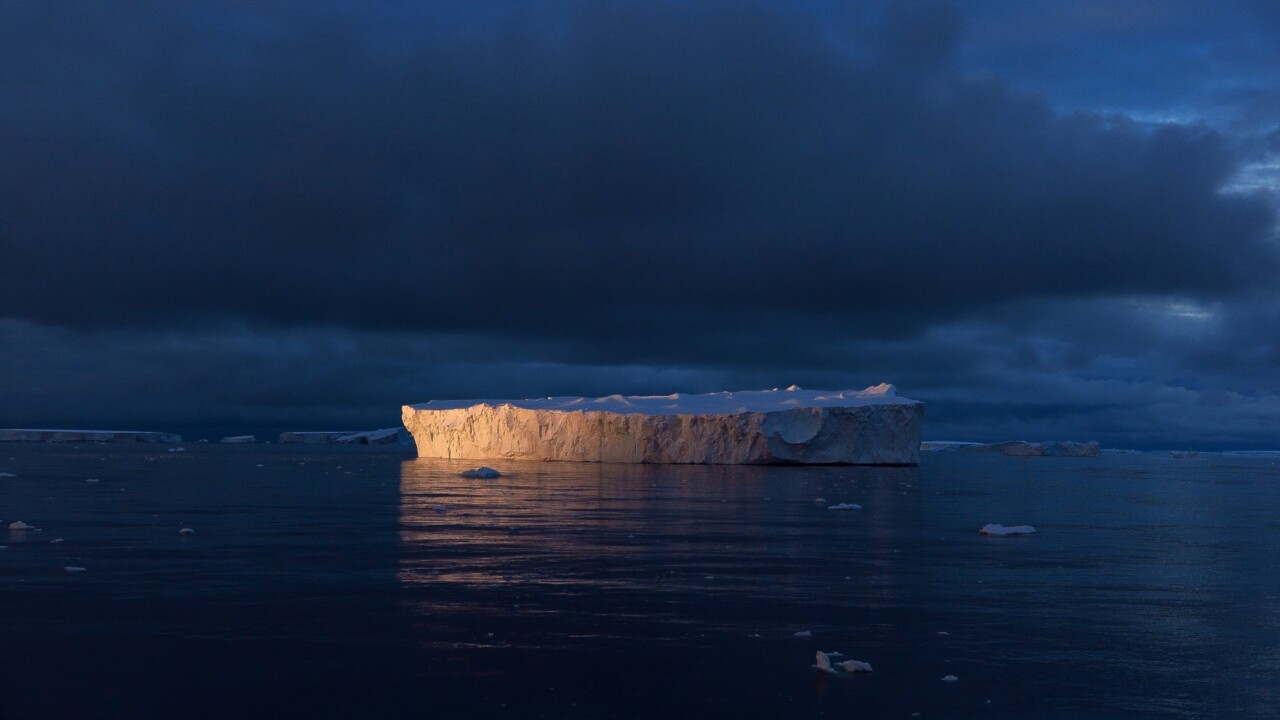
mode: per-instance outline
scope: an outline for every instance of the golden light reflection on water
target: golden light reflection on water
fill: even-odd
[[[887,560],[886,538],[902,525],[888,509],[913,507],[902,496],[917,493],[919,472],[913,468],[768,467],[515,462],[496,463],[503,477],[485,480],[459,476],[475,462],[420,458],[402,462],[400,521],[403,552],[398,575],[402,583],[482,589],[534,584],[545,591],[602,593],[632,589],[705,591],[710,581],[718,590],[782,594],[810,592],[813,567],[806,565],[832,553],[816,546],[838,539],[855,525],[860,540],[846,549],[862,563],[859,580],[877,586],[877,556]],[[878,512],[851,518],[814,502],[822,494],[830,503],[853,502],[877,504]],[[837,544],[837,558],[847,553]]]

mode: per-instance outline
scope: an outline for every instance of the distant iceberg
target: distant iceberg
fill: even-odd
[[[1040,442],[1008,441],[988,444],[957,444],[957,449],[970,452],[998,452],[1006,456],[1023,457],[1096,457],[1100,451],[1097,441],[1083,442]]]
[[[1007,527],[999,524],[987,524],[979,530],[979,534],[994,536],[1004,536],[1036,533],[1036,528],[1030,525],[1008,526]]]
[[[884,384],[860,390],[832,391],[779,390],[655,396],[555,397],[527,400],[436,401],[402,407],[402,420],[415,440],[420,457],[484,460],[493,459],[641,463],[917,465],[924,403],[897,396],[894,386]]]
[[[95,430],[61,429],[0,429],[0,442],[36,442],[59,443],[94,442],[113,443],[182,443],[182,436],[171,433],[143,431]]]
[[[280,434],[279,439],[280,444],[357,444],[361,445],[382,444],[408,444],[411,440],[407,431],[399,427],[367,431],[328,431],[306,432],[285,432]]]

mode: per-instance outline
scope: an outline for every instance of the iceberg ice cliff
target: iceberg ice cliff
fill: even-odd
[[[898,397],[893,385],[884,384],[857,391],[809,391],[798,389],[659,396],[555,397],[526,400],[435,401],[402,407],[402,421],[414,438],[419,457],[637,463],[917,465],[925,403]]]

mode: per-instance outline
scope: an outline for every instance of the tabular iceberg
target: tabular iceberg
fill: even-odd
[[[527,400],[435,401],[401,408],[404,425],[414,437],[419,457],[483,460],[499,459],[638,463],[915,465],[918,461],[924,403],[897,396],[893,385],[883,384],[858,391],[805,391],[795,387],[784,390],[711,393],[702,395],[562,397]]]

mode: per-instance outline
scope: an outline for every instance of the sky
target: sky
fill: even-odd
[[[962,2],[704,2],[699,0],[458,2],[223,0],[217,2],[5,0],[0,18],[0,427],[83,427],[180,431],[187,435],[386,427],[398,424],[401,405],[435,399],[700,392],[788,386],[841,389],[893,382],[904,396],[927,401],[927,440],[1096,440],[1114,448],[1280,448],[1280,4],[1264,0],[966,0]]]

